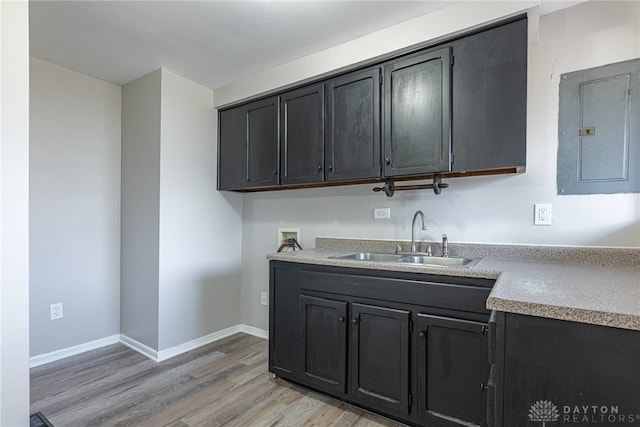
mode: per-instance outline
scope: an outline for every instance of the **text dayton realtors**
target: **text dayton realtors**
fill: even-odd
[[[633,423],[640,420],[640,415],[628,414],[620,414],[619,407],[617,406],[600,406],[596,405],[588,406],[572,406],[564,405],[562,408],[563,418],[562,416],[564,422],[578,423]]]

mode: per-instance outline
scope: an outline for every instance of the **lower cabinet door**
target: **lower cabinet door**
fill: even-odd
[[[351,307],[351,371],[351,394],[354,399],[369,407],[404,415],[408,414],[410,409],[409,352],[410,347],[409,338],[410,311],[353,303]]]
[[[300,299],[302,335],[303,375],[302,380],[307,384],[327,392],[343,396],[346,392],[347,338],[346,322],[347,310],[347,303],[340,301],[302,295]]]
[[[427,425],[447,426],[486,426],[486,391],[489,369],[486,334],[488,326],[484,323],[422,314],[417,314],[418,345],[418,415],[427,421]]]

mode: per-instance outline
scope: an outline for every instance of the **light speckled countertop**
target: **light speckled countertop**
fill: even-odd
[[[336,259],[329,257],[361,251],[371,252],[392,253],[395,246],[394,242],[356,240],[352,239],[316,239],[317,249],[268,254],[268,259],[312,264],[384,270],[497,279],[486,305],[487,309],[636,330],[640,330],[640,249],[548,247],[477,245],[449,245],[453,256],[463,256],[477,258],[480,252],[487,254],[481,261],[471,268],[451,267],[434,267],[397,263],[389,263]]]

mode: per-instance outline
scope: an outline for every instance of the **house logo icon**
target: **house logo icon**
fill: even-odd
[[[529,412],[528,417],[530,421],[538,422],[542,422],[542,427],[545,427],[547,422],[553,422],[557,420],[560,415],[557,406],[550,401],[546,400],[540,400],[531,405]]]

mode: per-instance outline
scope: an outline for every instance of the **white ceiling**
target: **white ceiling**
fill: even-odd
[[[125,84],[163,66],[185,77],[211,88],[216,88],[245,76],[253,74],[450,5],[452,1],[170,1],[48,1],[30,1],[30,47],[31,55],[118,85]]]

